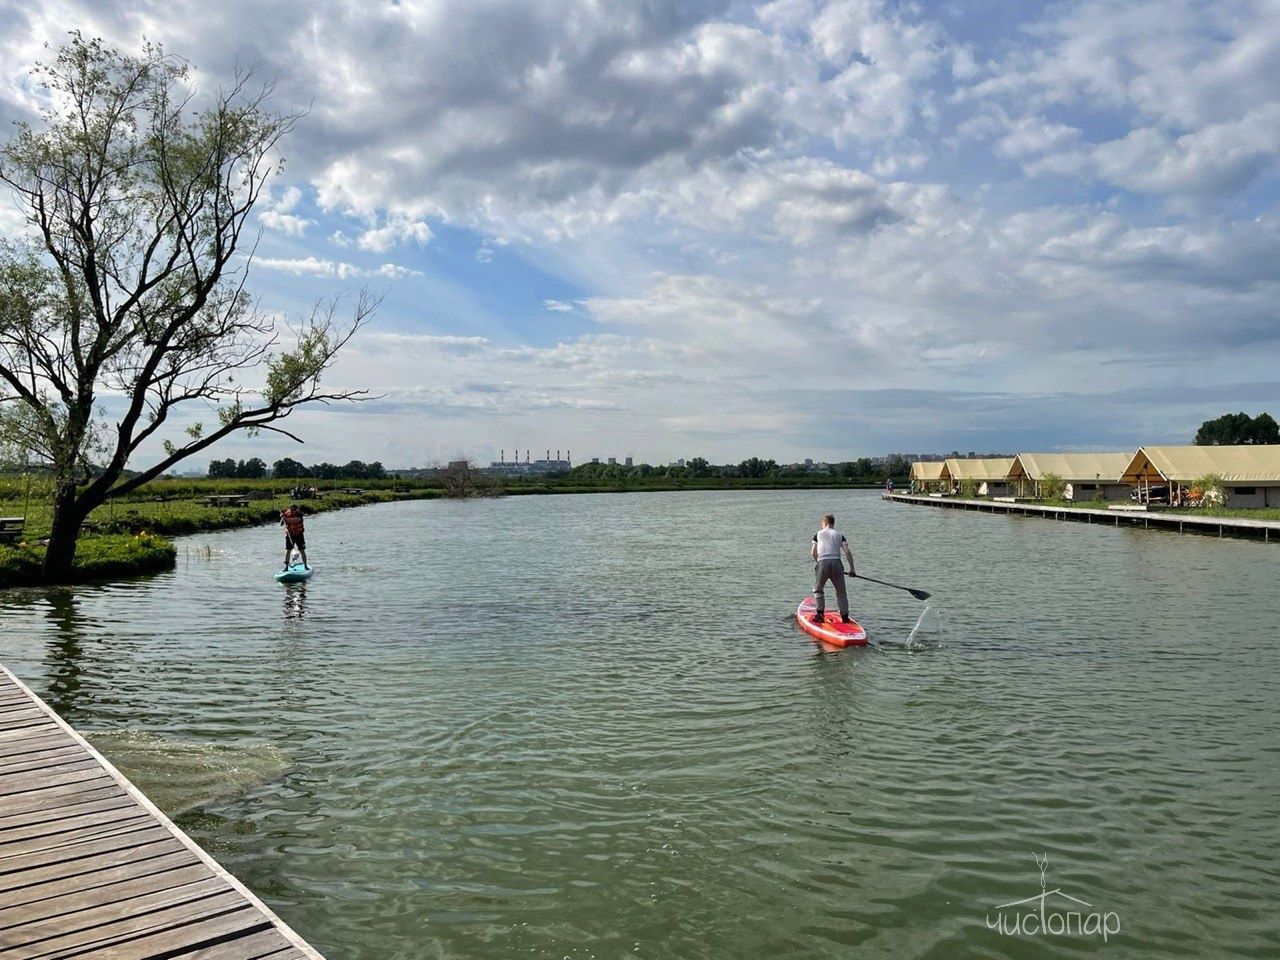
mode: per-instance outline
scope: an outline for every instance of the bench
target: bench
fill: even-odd
[[[250,499],[248,495],[240,494],[230,494],[228,495],[212,495],[206,496],[205,501],[206,505],[216,507],[231,507],[248,506]]]
[[[15,544],[23,540],[23,530],[25,523],[25,517],[0,517],[0,543]]]

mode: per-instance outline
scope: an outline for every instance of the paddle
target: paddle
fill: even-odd
[[[846,571],[846,576],[852,578],[861,579],[910,593],[915,599],[923,601],[928,600],[932,595],[925,591],[890,583],[885,581]]]

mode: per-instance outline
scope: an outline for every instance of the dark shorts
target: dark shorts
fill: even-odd
[[[301,533],[294,535],[286,532],[285,539],[285,549],[290,550],[295,549],[302,550],[306,550],[305,539],[305,534]]]

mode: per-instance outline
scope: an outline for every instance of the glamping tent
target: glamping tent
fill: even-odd
[[[945,461],[945,466],[951,482],[952,489],[958,491],[962,483],[968,478],[977,482],[979,495],[994,496],[1006,495],[1008,491],[1007,477],[1013,462],[1013,458],[992,458],[972,459],[950,458]]]
[[[1159,497],[1173,503],[1182,503],[1193,484],[1200,478],[1210,475],[1222,477],[1227,507],[1257,507],[1280,506],[1280,445],[1252,445],[1208,446],[1144,446],[1135,453],[1121,477],[1122,481],[1147,492],[1155,485],[1168,486],[1167,496]]]
[[[1041,496],[1040,485],[1044,475],[1053,474],[1067,482],[1066,498],[1081,501],[1098,499],[1107,500],[1123,500],[1129,497],[1131,486],[1120,479],[1134,456],[1130,453],[1020,453],[1015,459],[1008,475],[1009,485],[1022,496]]]
[[[912,463],[910,472],[911,490],[916,493],[950,490],[950,478],[944,461],[917,461]]]

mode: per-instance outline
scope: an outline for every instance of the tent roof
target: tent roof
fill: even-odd
[[[1133,458],[1133,453],[1019,453],[1010,471],[1010,478],[1026,477],[1034,481],[1038,481],[1051,472],[1067,482],[1099,482],[1118,483]]]
[[[945,463],[952,480],[973,479],[979,481],[991,481],[1004,482],[1013,463],[1013,458],[975,459],[948,458]]]
[[[1144,446],[1136,452],[1121,478],[1126,482],[1136,483],[1144,478],[1151,480],[1160,478],[1180,483],[1189,483],[1203,476],[1215,474],[1232,483],[1280,484],[1280,445],[1240,445],[1236,446]]]
[[[925,481],[936,481],[944,479],[945,463],[941,461],[917,461],[912,463],[911,470],[911,479]]]

